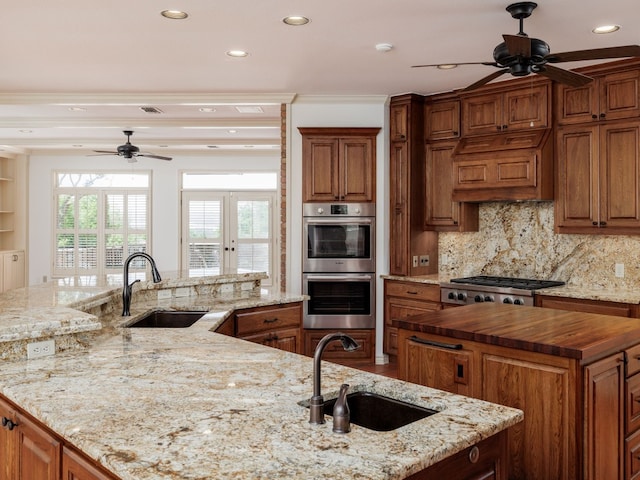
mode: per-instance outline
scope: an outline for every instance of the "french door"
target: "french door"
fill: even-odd
[[[182,268],[189,270],[190,276],[196,276],[260,272],[266,272],[270,277],[262,281],[262,285],[272,286],[277,269],[273,269],[276,248],[274,219],[276,196],[275,192],[220,192],[182,191]]]

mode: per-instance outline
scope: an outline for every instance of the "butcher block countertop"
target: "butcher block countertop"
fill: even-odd
[[[613,316],[566,311],[545,308],[486,303],[440,310],[413,316],[406,319],[392,321],[394,326],[403,329],[512,348],[577,359],[583,364],[591,362],[640,343],[640,320]]]

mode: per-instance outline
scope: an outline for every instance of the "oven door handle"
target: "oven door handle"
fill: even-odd
[[[454,350],[463,350],[463,344],[454,344],[435,341],[423,339],[414,335],[408,338],[410,339],[408,340],[418,343],[430,346]]]
[[[370,280],[374,277],[371,275],[356,275],[352,274],[342,275],[316,275],[308,274],[305,276],[306,280],[312,280],[316,281],[321,280],[333,281],[340,280]]]

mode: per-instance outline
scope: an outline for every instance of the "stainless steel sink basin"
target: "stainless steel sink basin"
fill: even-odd
[[[156,311],[148,314],[130,325],[126,325],[127,328],[185,328],[191,326],[198,320],[204,316],[207,312],[186,311]]]
[[[418,406],[370,392],[354,392],[347,395],[347,402],[349,406],[351,423],[376,431],[390,431],[437,413],[437,411]],[[325,415],[332,415],[333,408],[337,399],[325,401],[323,409]]]

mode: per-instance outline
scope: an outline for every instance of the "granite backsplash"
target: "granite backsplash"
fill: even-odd
[[[439,273],[446,276],[457,277],[483,274],[561,280],[570,285],[593,287],[631,289],[640,287],[640,236],[616,235],[574,235],[554,233],[554,215],[553,202],[527,202],[511,203],[494,202],[480,204],[480,218],[479,231],[470,233],[440,233],[439,238]],[[624,278],[615,277],[615,264],[624,264]]]

